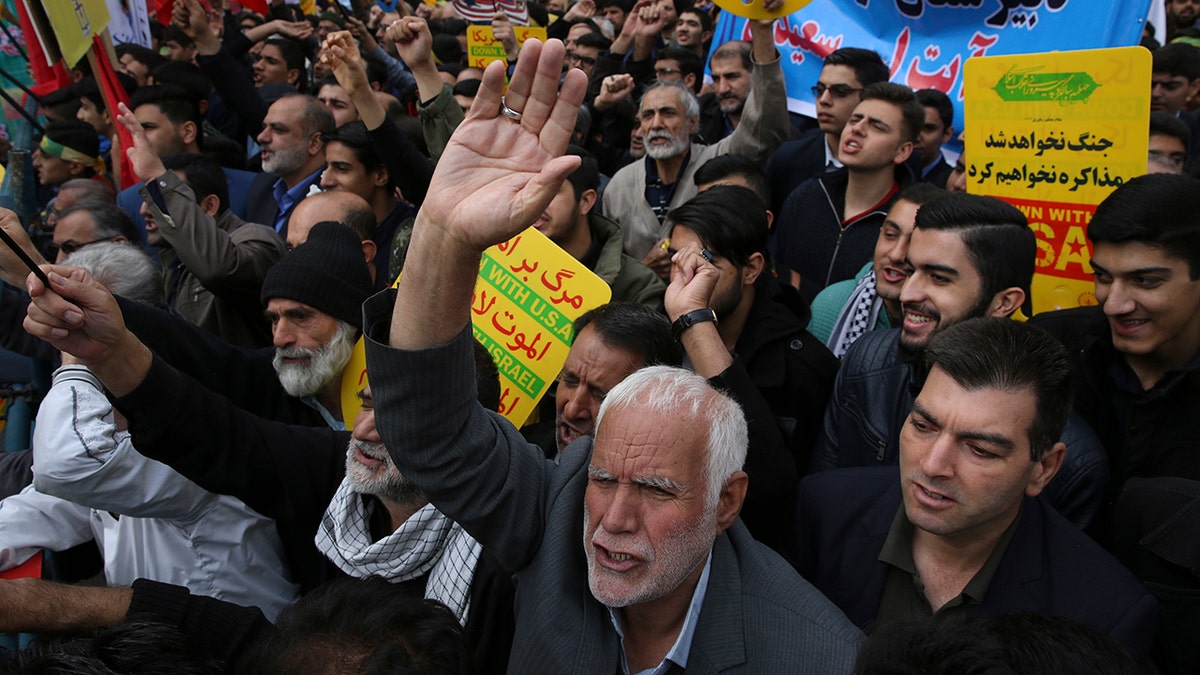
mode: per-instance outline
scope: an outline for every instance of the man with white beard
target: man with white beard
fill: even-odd
[[[625,253],[651,267],[665,280],[669,275],[671,255],[668,251],[666,213],[696,195],[694,172],[710,158],[729,153],[743,154],[761,164],[790,134],[783,73],[773,39],[773,20],[750,21],[753,67],[750,87],[738,129],[714,145],[693,144],[691,138],[698,128],[700,111],[698,100],[683,82],[656,82],[648,87],[642,97],[639,115],[646,151],[646,159],[625,166],[614,175],[603,195],[603,215],[618,222],[623,230]]]
[[[117,298],[127,325],[134,334],[164,360],[244,410],[269,419],[294,424],[344,429],[341,401],[341,376],[360,332],[362,303],[374,289],[363,255],[360,237],[349,227],[331,220],[314,225],[306,242],[285,254],[266,274],[260,296],[271,325],[274,348],[251,350],[239,348],[164,312]]]
[[[106,330],[121,324],[121,313],[111,293],[76,268],[56,267],[52,271],[69,278],[69,286],[54,289],[85,310],[87,326],[52,344],[86,356],[90,369],[128,418],[130,433],[139,454],[164,463],[211,492],[236,497],[258,513],[274,520],[292,576],[304,593],[342,574],[360,578],[377,575],[411,590],[413,597],[439,600],[454,612],[474,646],[479,672],[498,673],[505,671],[513,633],[512,576],[456,523],[442,514],[393,464],[375,426],[375,411],[369,385],[357,392],[363,404],[350,432],[307,428],[265,420],[241,410],[228,399],[204,388],[150,351],[125,327]],[[499,405],[500,390],[496,366],[482,345],[475,345],[474,369],[478,403],[494,411]],[[329,248],[334,243],[353,254],[361,253],[356,238],[353,245],[330,241],[329,231],[354,233],[344,226],[325,223],[314,226],[307,243],[292,251],[316,255],[309,246]],[[51,334],[38,329],[48,317],[38,307],[30,308],[32,333],[46,339]],[[275,288],[302,283],[285,269]],[[290,358],[320,360],[324,357],[295,350]],[[325,304],[313,288],[303,291],[312,303]],[[328,284],[322,269],[308,269],[309,274]],[[45,301],[55,294],[38,294]]]

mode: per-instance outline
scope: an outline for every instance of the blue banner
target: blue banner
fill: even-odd
[[[917,89],[935,88],[948,94],[955,105],[955,127],[962,129],[962,66],[969,57],[1131,46],[1139,42],[1151,0],[1123,0],[1119,2],[1072,0],[814,0],[810,5],[776,22],[774,40],[783,58],[790,111],[813,116],[815,103],[810,88],[817,82],[824,58],[839,47],[855,47],[876,50],[890,66],[892,81]],[[723,12],[714,33],[713,48],[726,41],[750,38],[745,19]]]

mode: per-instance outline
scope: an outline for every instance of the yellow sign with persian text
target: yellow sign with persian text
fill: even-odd
[[[1091,50],[972,58],[966,62],[963,79],[967,184],[970,193],[999,197],[1023,210],[1038,239],[1036,270],[1031,291],[1034,312],[1096,304],[1086,227],[1097,205],[1117,187],[1147,171],[1151,55],[1142,47]]]
[[[467,47],[468,65],[472,67],[484,68],[493,61],[507,61],[506,51],[500,41],[494,37],[493,28],[489,25],[470,25],[467,30],[468,43]],[[527,26],[513,26],[513,33],[519,45],[531,38],[536,38],[543,42],[547,40],[547,33],[545,27]]]
[[[608,284],[531,226],[519,235],[484,252],[471,306],[472,333],[493,358],[499,371],[501,395],[498,411],[518,428],[525,422],[560,371],[573,341],[574,322],[583,313],[608,302],[612,295]],[[361,338],[342,377],[342,417],[350,429],[361,406],[356,394],[367,384],[365,354]]]
[[[42,3],[33,2],[26,7],[39,6],[44,11],[58,46],[66,63],[73,67],[87,52],[92,46],[92,37],[104,30],[111,20],[105,0],[53,0]],[[44,46],[46,36],[41,34]]]

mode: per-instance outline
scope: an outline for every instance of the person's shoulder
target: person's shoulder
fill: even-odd
[[[752,539],[748,532],[731,530],[730,536],[738,561],[741,584],[747,665],[757,672],[786,672],[802,664],[812,672],[818,672],[817,663],[828,669],[849,669],[863,635],[844,613],[792,568],[783,558],[763,544]]]
[[[862,336],[850,346],[842,360],[841,371],[847,376],[865,373],[870,373],[899,364],[898,355],[900,328],[893,328],[886,330],[871,330],[864,332]]]
[[[1099,306],[1085,306],[1040,313],[1029,319],[1029,324],[1045,331],[1057,338],[1068,348],[1076,346],[1083,340],[1097,337],[1103,334],[1107,327],[1107,318]]]
[[[872,504],[887,492],[899,484],[899,470],[894,466],[869,466],[837,469],[811,474],[803,478],[800,484],[799,493],[804,497],[804,501],[828,504],[840,503],[846,505],[854,503]]]

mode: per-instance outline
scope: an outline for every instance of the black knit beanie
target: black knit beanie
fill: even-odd
[[[260,297],[264,306],[271,298],[284,298],[305,304],[359,328],[362,322],[362,305],[372,292],[373,286],[368,268],[363,256],[361,238],[352,228],[336,221],[322,221],[312,227],[305,242],[287,253],[269,269],[262,286]]]

